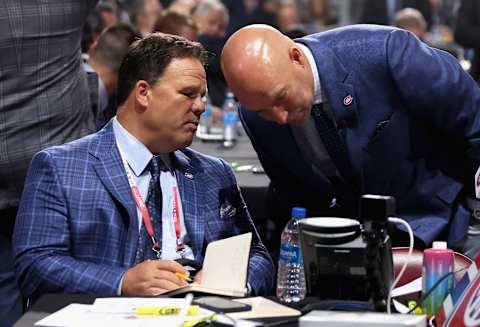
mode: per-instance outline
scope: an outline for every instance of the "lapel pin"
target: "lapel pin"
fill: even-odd
[[[351,105],[352,101],[353,103],[353,96],[349,94],[348,95],[344,97],[343,102],[344,106],[348,106]]]
[[[193,180],[194,178],[193,174],[189,172],[185,172],[184,175],[187,179]]]

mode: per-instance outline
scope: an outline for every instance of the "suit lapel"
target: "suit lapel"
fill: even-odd
[[[350,81],[353,76],[343,66],[338,60],[335,54],[328,47],[319,46],[321,49],[313,49],[312,53],[318,51],[321,53],[321,59],[314,55],[321,82],[321,86],[325,93],[329,107],[335,119],[340,134],[345,141],[345,145],[349,156],[349,160],[352,171],[340,171],[341,175],[346,177],[353,185],[357,185],[361,188],[363,183],[362,156],[362,152],[358,142],[361,136],[358,115],[357,102],[354,88]]]
[[[190,160],[182,151],[175,151],[174,155],[176,162],[176,178],[181,199],[185,225],[191,244],[190,244],[196,259],[202,253],[205,230],[204,185],[199,177],[195,168],[190,165]]]
[[[125,262],[133,263],[135,259],[135,250],[137,245],[138,235],[138,220],[137,216],[136,205],[133,199],[124,168],[122,162],[119,151],[117,147],[111,121],[106,127],[99,132],[97,142],[93,142],[89,151],[96,159],[92,165],[98,177],[110,194],[120,203],[126,214],[121,216],[128,230],[127,243],[127,251],[125,251]]]
[[[318,41],[310,45],[319,56],[314,56],[323,88],[339,129],[339,133],[343,134],[349,155],[350,161],[354,174],[358,176],[359,188],[360,193],[370,193],[385,194],[388,187],[389,180],[399,163],[395,158],[402,157],[397,155],[401,148],[392,147],[391,140],[400,136],[386,135],[394,131],[391,127],[393,121],[389,122],[390,127],[385,128],[380,139],[371,140],[370,127],[361,124],[360,116],[371,123],[374,118],[368,113],[369,108],[361,108],[353,85],[356,78],[353,72],[348,72],[332,50]],[[396,119],[405,119],[406,117],[396,115]],[[389,155],[385,156],[385,149],[389,150]],[[352,101],[346,101],[350,95]],[[401,134],[408,134],[405,129]],[[364,99],[363,104],[368,103]],[[400,133],[395,129],[396,134]]]

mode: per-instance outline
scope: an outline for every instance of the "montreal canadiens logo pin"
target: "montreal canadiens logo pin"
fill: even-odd
[[[344,97],[343,102],[344,106],[350,106],[352,104],[353,100],[353,96],[349,94],[348,95]]]

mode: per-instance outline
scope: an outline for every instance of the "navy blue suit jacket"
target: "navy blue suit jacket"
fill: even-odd
[[[116,295],[123,273],[134,265],[139,229],[136,207],[116,143],[111,122],[106,127],[97,133],[61,146],[52,147],[38,153],[32,161],[17,218],[13,239],[17,277],[23,294],[29,297],[51,292],[84,293],[99,295]],[[185,221],[195,259],[202,262],[207,244],[212,241],[251,231],[253,235],[249,266],[248,281],[254,294],[267,294],[273,285],[274,269],[269,255],[259,238],[238,188],[232,171],[223,160],[205,156],[188,148],[174,153],[176,172]]]
[[[347,187],[334,187],[325,176],[315,173],[311,164],[303,158],[288,126],[266,121],[242,108],[241,119],[266,171],[284,202],[293,205],[306,205],[310,216],[343,212],[356,217],[357,206],[353,199],[362,193],[390,195],[396,198],[398,215],[410,221],[415,234],[427,244],[438,237],[450,223],[449,241],[454,242],[464,237],[469,221],[469,214],[458,200],[464,185],[473,188],[475,171],[480,163],[480,93],[476,84],[462,69],[456,60],[448,53],[428,47],[407,31],[372,25],[356,25],[332,30],[295,40],[308,46],[314,56],[322,86],[346,145],[351,162],[353,179],[348,181]],[[338,211],[327,210],[332,198],[336,198]],[[346,106],[343,99],[350,94],[354,101]]]

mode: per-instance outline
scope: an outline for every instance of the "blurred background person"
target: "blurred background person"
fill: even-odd
[[[181,12],[176,11],[169,8],[161,13],[156,22],[154,28],[154,32],[160,32],[168,34],[178,35],[186,38],[191,41],[197,41],[198,37],[198,29],[196,24],[191,15]]]
[[[232,34],[241,27],[251,24],[258,23],[262,23],[277,27],[277,15],[279,0],[223,0],[223,2],[227,8],[230,16],[230,21],[227,30],[227,36]]]
[[[432,8],[430,0],[365,0],[362,6],[360,19],[359,23],[364,23],[386,25],[393,25],[396,12],[404,8],[413,8],[419,10],[422,14],[427,23],[429,29],[431,24]]]
[[[0,0],[0,47],[1,51],[0,62],[1,79],[0,96],[0,272],[0,327],[11,326],[22,314],[22,300],[15,279],[11,246],[11,236],[28,166],[33,155],[44,148],[77,139],[95,130],[95,124],[90,105],[86,75],[82,67],[80,47],[83,26],[89,13],[93,11],[97,2],[93,0],[49,1],[25,0]]]
[[[217,0],[200,0],[198,4],[195,8],[192,14],[195,21],[198,27],[199,33],[201,36],[204,35],[213,37],[218,38],[225,38],[226,30],[229,20],[229,14],[227,9],[221,1]]]
[[[474,53],[471,59],[471,67],[469,72],[474,79],[478,82],[480,79],[480,2],[477,0],[462,0],[458,12],[454,36],[457,43],[467,48],[474,49]]]
[[[119,20],[117,13],[118,9],[117,5],[113,2],[104,1],[97,4],[95,11],[100,17],[103,23],[106,27],[110,26],[118,22]]]
[[[397,12],[394,19],[394,26],[411,32],[417,36],[420,40],[424,41],[427,33],[427,25],[426,21],[420,11],[412,8],[406,8]]]
[[[194,7],[198,4],[199,0],[174,0],[169,4],[168,8],[174,11],[181,12],[187,14],[191,14],[194,9]]]
[[[337,23],[330,15],[330,7],[331,5],[329,0],[308,0],[306,4],[304,12],[306,28],[307,28],[307,34],[311,34],[325,30],[329,28],[329,26],[333,25]]]
[[[106,2],[99,2],[93,12],[89,14],[87,18],[83,28],[81,45],[82,53],[85,59],[88,59],[88,53],[91,47],[95,42],[105,28],[114,24],[118,21],[117,11],[117,7],[114,3]]]
[[[229,20],[229,14],[227,9],[223,3],[218,0],[201,0],[195,8],[192,15],[197,25],[199,35],[198,40],[210,54],[206,68],[207,75],[208,93],[209,98],[213,107],[214,120],[217,121],[219,117],[218,108],[222,107],[227,89],[226,83],[220,65],[220,56],[225,42],[226,30]]]
[[[128,23],[120,22],[106,28],[102,33],[96,42],[92,45],[88,60],[84,64],[84,68],[87,73],[90,94],[90,98],[93,114],[96,118],[96,130],[100,129],[116,114],[116,93],[118,81],[118,70],[123,59],[128,50],[130,45],[135,39],[137,35],[132,25]]]
[[[284,1],[279,4],[277,15],[277,19],[278,29],[285,34],[288,35],[290,32],[295,31],[295,35],[290,36],[296,37],[297,34],[304,34],[297,37],[302,36],[306,34],[305,28],[302,23],[298,7],[296,1]],[[305,31],[302,33],[301,31]]]
[[[130,15],[130,20],[139,32],[144,36],[152,32],[155,23],[163,8],[158,0],[134,0],[131,5],[129,13]]]

